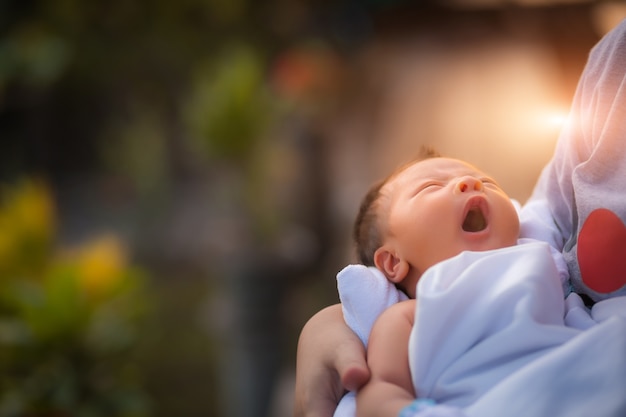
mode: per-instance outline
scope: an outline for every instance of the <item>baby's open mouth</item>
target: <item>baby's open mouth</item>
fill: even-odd
[[[483,230],[487,227],[487,221],[482,210],[479,206],[475,206],[470,209],[467,214],[464,220],[462,225],[462,229],[467,232],[479,232]]]

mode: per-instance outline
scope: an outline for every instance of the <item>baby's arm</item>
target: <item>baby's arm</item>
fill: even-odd
[[[375,323],[370,336],[367,354],[367,360],[371,373],[371,377],[368,383],[357,392],[357,409],[359,417],[383,417],[387,416],[394,417],[398,416],[400,410],[411,403],[415,397],[409,366],[408,343],[414,320],[415,300],[408,300],[394,305],[382,313]]]

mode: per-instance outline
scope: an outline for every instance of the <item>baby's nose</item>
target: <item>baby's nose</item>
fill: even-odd
[[[464,193],[474,191],[478,191],[478,192],[483,190],[483,184],[481,180],[477,178],[470,176],[466,176],[459,178],[455,188],[455,192],[460,193]]]

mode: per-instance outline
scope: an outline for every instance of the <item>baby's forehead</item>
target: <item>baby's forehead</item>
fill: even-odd
[[[483,172],[467,162],[460,160],[451,158],[437,157],[418,161],[405,167],[396,177],[396,179],[414,179],[418,178],[439,179],[444,179],[452,177],[467,175],[483,175]]]

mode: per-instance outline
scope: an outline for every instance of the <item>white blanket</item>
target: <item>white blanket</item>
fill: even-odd
[[[410,362],[414,385],[420,397],[432,398],[441,405],[427,411],[423,416],[564,416],[586,415],[609,416],[626,416],[626,298],[620,297],[598,303],[591,312],[586,309],[575,293],[564,300],[559,272],[547,244],[530,243],[491,252],[465,252],[426,271],[418,284],[416,318],[410,341]],[[376,313],[362,305],[374,306],[381,311],[391,303],[389,294],[396,289],[381,276],[361,267],[349,266],[338,275],[338,285],[347,323],[352,326],[371,322]],[[359,292],[353,280],[377,280],[374,286],[386,288],[379,298],[376,294]],[[348,395],[341,402],[334,416],[355,416],[354,395]],[[367,320],[358,320],[359,311],[367,311]],[[356,334],[370,333],[361,327]],[[343,281],[353,281],[349,286]]]

